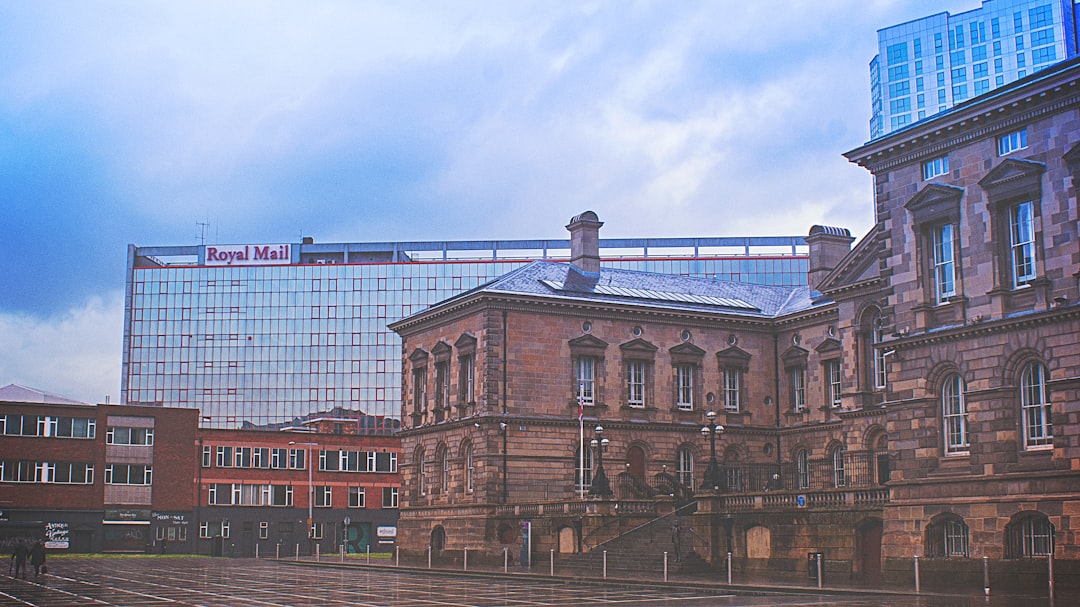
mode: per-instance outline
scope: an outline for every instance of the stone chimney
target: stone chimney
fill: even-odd
[[[811,227],[808,237],[805,239],[809,247],[809,260],[808,283],[811,290],[817,290],[821,283],[832,270],[850,253],[851,244],[854,240],[848,229],[836,227],[815,225]]]
[[[587,273],[598,274],[600,270],[599,237],[599,228],[603,225],[594,211],[585,211],[571,219],[566,228],[571,233],[571,262],[581,271]]]

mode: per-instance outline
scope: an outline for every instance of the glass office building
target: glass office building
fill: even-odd
[[[1074,57],[1078,54],[1077,32],[1079,13],[1075,0],[984,0],[979,8],[953,15],[945,12],[878,30],[878,54],[870,63],[872,104],[871,139],[875,139],[1064,60]]]
[[[307,239],[301,244],[220,245],[128,247],[121,399],[123,403],[200,408],[204,427],[237,428],[281,428],[332,419],[368,434],[390,434],[400,426],[401,356],[399,337],[386,326],[449,297],[473,288],[536,259],[569,259],[569,240],[317,244]],[[602,263],[611,267],[775,285],[806,285],[807,249],[802,237],[760,237],[756,238],[600,239]]]

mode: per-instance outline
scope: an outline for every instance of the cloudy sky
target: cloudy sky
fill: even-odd
[[[980,6],[977,0],[604,1],[372,2],[338,0],[205,2],[0,0],[0,385],[18,383],[92,402],[119,401],[123,283],[127,245],[193,245],[204,222],[208,243],[298,242],[302,235],[324,242],[565,237],[568,218],[590,208],[605,221],[604,237],[651,237],[804,234],[814,222],[843,226],[860,235],[870,227],[872,190],[868,174],[841,157],[869,136],[869,62],[876,52],[877,29],[945,10],[955,13]]]

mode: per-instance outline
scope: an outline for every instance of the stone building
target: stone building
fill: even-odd
[[[821,553],[825,575],[909,582],[918,556],[925,581],[981,585],[984,560],[1008,582],[1045,578],[1047,555],[1060,559],[1058,575],[1074,582],[1080,555],[1073,516],[1080,513],[1080,408],[1077,388],[1080,366],[1076,171],[1080,170],[1080,62],[1062,64],[847,153],[875,176],[875,225],[853,248],[848,230],[822,226],[810,229],[809,287],[766,287],[598,267],[596,243],[602,222],[590,211],[571,219],[572,263],[536,262],[391,325],[403,342],[402,493],[398,540],[403,552],[457,558],[524,559],[582,563],[580,553],[608,552],[647,567],[650,556],[636,549],[690,554],[717,568],[731,552],[736,569],[805,575],[807,557]]]

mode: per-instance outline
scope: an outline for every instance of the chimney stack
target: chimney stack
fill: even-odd
[[[600,270],[599,237],[599,228],[603,225],[594,211],[585,211],[571,219],[566,228],[571,233],[571,263],[584,273],[598,274]]]
[[[806,241],[809,246],[809,260],[808,285],[811,290],[817,290],[823,280],[849,253],[851,249],[851,244],[854,240],[848,229],[836,227],[815,225],[811,227],[809,234]]]

